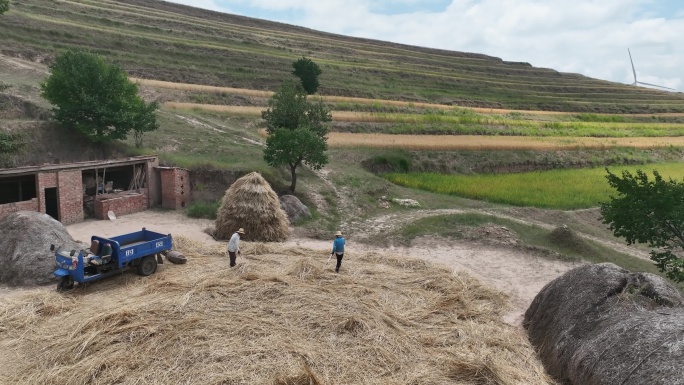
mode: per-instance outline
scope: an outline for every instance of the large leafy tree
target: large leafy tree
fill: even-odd
[[[303,57],[293,63],[293,74],[299,78],[302,86],[308,95],[315,94],[319,86],[319,82],[318,77],[321,75],[322,71],[317,64],[308,58]]]
[[[43,97],[52,103],[55,120],[65,127],[72,129],[84,135],[94,142],[103,142],[119,139],[125,139],[132,129],[144,132],[157,128],[155,112],[157,103],[146,104],[138,94],[138,86],[129,80],[126,73],[119,66],[107,62],[100,55],[78,50],[70,50],[58,56],[51,67],[51,75],[41,85]]]
[[[657,171],[653,171],[654,179],[652,180],[640,169],[634,175],[627,171],[623,171],[621,177],[608,171],[607,179],[611,187],[615,188],[618,193],[618,197],[611,197],[610,201],[601,205],[601,212],[604,223],[608,224],[616,236],[625,238],[628,244],[641,243],[647,243],[653,249],[650,254],[657,267],[671,279],[677,282],[684,282],[684,260],[681,255],[684,250],[684,183],[671,180],[664,180]]]
[[[9,10],[10,2],[9,0],[0,0],[0,14],[2,14]]]
[[[273,167],[287,166],[291,173],[291,182],[290,191],[295,192],[297,178],[296,169],[304,163],[316,171],[328,163],[327,150],[327,137],[328,129],[325,123],[331,120],[330,111],[321,103],[312,103],[306,100],[306,93],[300,85],[286,81],[268,102],[269,108],[261,114],[266,121],[268,136],[264,156],[264,160]]]

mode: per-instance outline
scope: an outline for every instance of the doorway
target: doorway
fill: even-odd
[[[57,187],[53,188],[44,188],[45,203],[45,207],[46,213],[55,219],[59,221],[58,199],[57,192]]]

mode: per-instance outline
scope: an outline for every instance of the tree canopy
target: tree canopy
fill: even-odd
[[[308,95],[315,94],[319,86],[319,82],[318,77],[321,75],[322,71],[317,64],[308,58],[303,57],[292,63],[294,69],[292,73],[299,78],[302,86]]]
[[[321,103],[311,103],[306,100],[306,93],[300,85],[286,81],[270,100],[268,109],[261,114],[266,121],[269,135],[264,152],[264,160],[273,167],[288,166],[291,173],[291,183],[290,190],[294,193],[296,186],[296,170],[303,162],[316,171],[328,163],[327,150],[327,137],[328,129],[324,123],[331,120],[330,111]]]
[[[125,139],[130,131],[145,132],[157,128],[155,112],[157,103],[146,104],[138,94],[138,86],[130,81],[126,73],[117,65],[106,62],[104,58],[95,54],[78,50],[70,50],[56,57],[55,61],[51,66],[51,75],[41,84],[42,96],[53,104],[54,117],[57,122],[84,135],[94,142],[104,142],[117,139]]]
[[[647,243],[653,249],[650,254],[657,267],[671,279],[677,282],[684,282],[684,259],[680,256],[684,249],[684,183],[671,180],[664,180],[657,171],[653,171],[654,179],[650,180],[643,171],[637,169],[636,176],[624,170],[621,177],[608,171],[607,179],[610,185],[618,191],[618,197],[611,197],[610,201],[601,205],[601,212],[604,223],[609,225],[615,236],[625,238],[628,244],[641,243]]]
[[[0,14],[2,14],[9,10],[10,2],[9,0],[0,0]]]

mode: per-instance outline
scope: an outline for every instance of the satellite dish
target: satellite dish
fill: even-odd
[[[115,220],[117,219],[116,216],[113,211],[109,210],[111,211],[108,211],[107,216],[109,219],[110,220]]]

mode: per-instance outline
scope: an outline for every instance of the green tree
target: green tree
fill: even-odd
[[[126,73],[117,65],[106,62],[102,56],[78,50],[71,50],[59,55],[51,67],[51,75],[41,84],[42,96],[53,104],[54,117],[57,122],[84,135],[94,142],[102,142],[126,138],[130,130],[137,129],[144,131],[157,127],[154,112],[157,107],[156,103],[146,104],[138,94],[138,86],[129,80]]]
[[[21,140],[21,135],[2,132],[0,130],[0,156],[8,155],[17,151],[25,144]]]
[[[10,2],[9,0],[0,0],[0,14],[2,14],[9,10]]]
[[[269,108],[261,114],[266,121],[269,135],[264,152],[264,160],[273,167],[288,166],[291,173],[291,184],[290,189],[294,194],[297,180],[296,170],[303,162],[316,171],[328,163],[327,150],[327,141],[328,127],[323,123],[331,121],[330,111],[321,103],[311,103],[306,100],[306,93],[302,87],[297,84],[285,81],[268,102]]]
[[[146,103],[141,99],[137,107],[133,109],[133,113],[131,126],[133,131],[136,147],[140,148],[143,144],[143,138],[145,133],[156,130],[160,127],[156,119],[155,111],[159,108],[157,102]]]
[[[318,77],[321,75],[322,71],[317,64],[308,58],[303,57],[292,63],[294,69],[292,73],[299,78],[302,86],[308,95],[315,94],[319,86]]]
[[[607,178],[610,185],[618,191],[618,197],[611,197],[610,201],[601,205],[601,212],[604,223],[609,225],[615,236],[625,238],[628,244],[641,243],[646,243],[653,249],[650,254],[657,267],[671,279],[677,282],[684,282],[684,259],[680,256],[684,248],[684,184],[670,179],[665,181],[657,171],[653,171],[654,179],[650,180],[643,171],[637,169],[636,176],[624,170],[621,177],[608,172]]]

